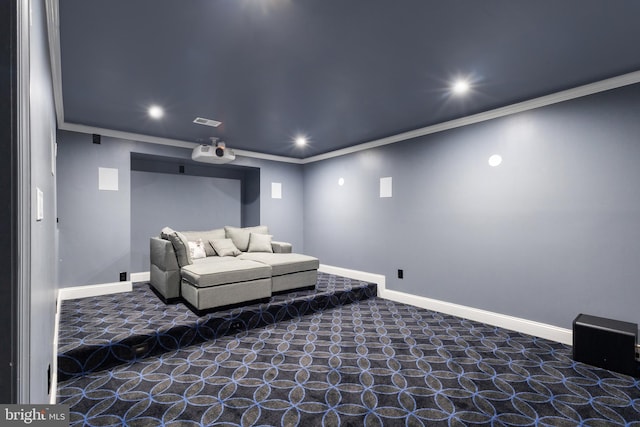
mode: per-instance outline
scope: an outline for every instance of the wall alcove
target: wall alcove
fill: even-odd
[[[226,225],[239,226],[247,226],[258,225],[260,221],[260,168],[226,164],[218,165],[199,163],[191,160],[131,152],[131,271],[147,271],[149,260],[149,237],[158,235],[162,227],[169,226],[178,230],[202,230],[220,228]]]

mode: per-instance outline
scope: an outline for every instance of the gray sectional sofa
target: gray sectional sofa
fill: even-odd
[[[167,302],[183,299],[198,313],[213,309],[259,300],[266,300],[273,294],[297,289],[314,288],[317,280],[318,259],[310,256],[293,253],[290,243],[272,241],[266,226],[248,227],[242,228],[227,226],[220,229],[205,231],[191,231],[179,232],[165,227],[159,237],[150,238],[150,283],[154,290]]]

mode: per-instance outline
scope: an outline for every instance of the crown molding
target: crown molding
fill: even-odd
[[[58,0],[46,0],[45,5],[48,38],[53,88],[56,118],[59,129],[64,122],[64,109],[62,93],[61,49],[60,47],[59,14],[59,7]]]
[[[121,139],[151,143],[182,148],[194,149],[198,144],[191,142],[179,140],[155,137],[147,135],[140,134],[116,130],[91,126],[77,124],[64,122],[57,124],[60,130],[70,131],[89,134],[98,134],[102,136],[106,136]]]
[[[350,147],[300,159],[291,157],[234,149],[236,155],[246,157],[272,161],[299,164],[307,164],[342,156],[423,136],[507,116],[598,93],[634,84],[640,83],[640,70],[588,84],[503,107],[421,128],[360,144]],[[62,74],[60,58],[59,16],[58,9],[59,0],[46,0],[47,18],[50,53],[56,115],[59,129],[87,133],[93,133],[125,139],[185,148],[193,148],[199,144],[191,142],[150,136],[146,135],[69,123],[65,122],[62,92]]]
[[[456,128],[511,115],[594,94],[634,84],[640,83],[640,70],[630,73],[540,97],[503,107],[421,128],[346,148],[302,159],[303,164],[311,163],[324,160],[403,141]]]
[[[142,142],[189,149],[192,149],[201,144],[180,140],[156,137],[147,135],[97,127],[70,123],[65,122],[58,125],[59,129],[63,130],[89,134],[97,134],[115,138]],[[243,157],[272,161],[299,164],[303,164],[301,159],[256,152],[250,151],[233,149],[235,155]]]
[[[429,126],[338,150],[302,159],[243,150],[233,150],[237,156],[280,162],[298,164],[308,164],[400,142],[419,137],[515,114],[583,97],[618,88],[634,84],[640,83],[640,71],[630,73],[574,88],[507,106]],[[94,133],[118,138],[191,149],[199,144],[191,142],[164,138],[63,122],[59,123],[59,129],[85,133]]]
[[[61,50],[59,28],[59,0],[46,0],[47,30],[49,45],[55,109],[58,129],[82,133],[95,134],[116,138],[170,146],[191,149],[200,144],[188,141],[156,137],[142,134],[71,123],[65,121],[62,85]],[[302,164],[302,159],[243,150],[233,150],[237,156],[287,163]]]

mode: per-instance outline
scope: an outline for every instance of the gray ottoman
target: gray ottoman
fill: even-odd
[[[208,257],[205,262],[198,262],[181,268],[181,293],[183,298],[198,311],[207,310],[256,300],[269,299],[272,293],[271,284],[271,266],[262,263],[230,257]]]
[[[315,288],[317,281],[317,270],[319,267],[319,260],[314,257],[301,254],[291,253],[271,253],[254,252],[250,253],[244,253],[237,257],[242,260],[246,260],[255,261],[270,266],[272,270],[272,293],[277,293],[284,292],[296,289],[308,289]]]

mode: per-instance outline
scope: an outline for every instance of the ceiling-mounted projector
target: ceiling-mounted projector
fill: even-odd
[[[236,158],[233,150],[226,148],[226,144],[223,142],[218,142],[216,137],[211,137],[212,145],[200,145],[194,148],[192,155],[192,159],[195,161],[216,164],[224,164],[232,161]]]

